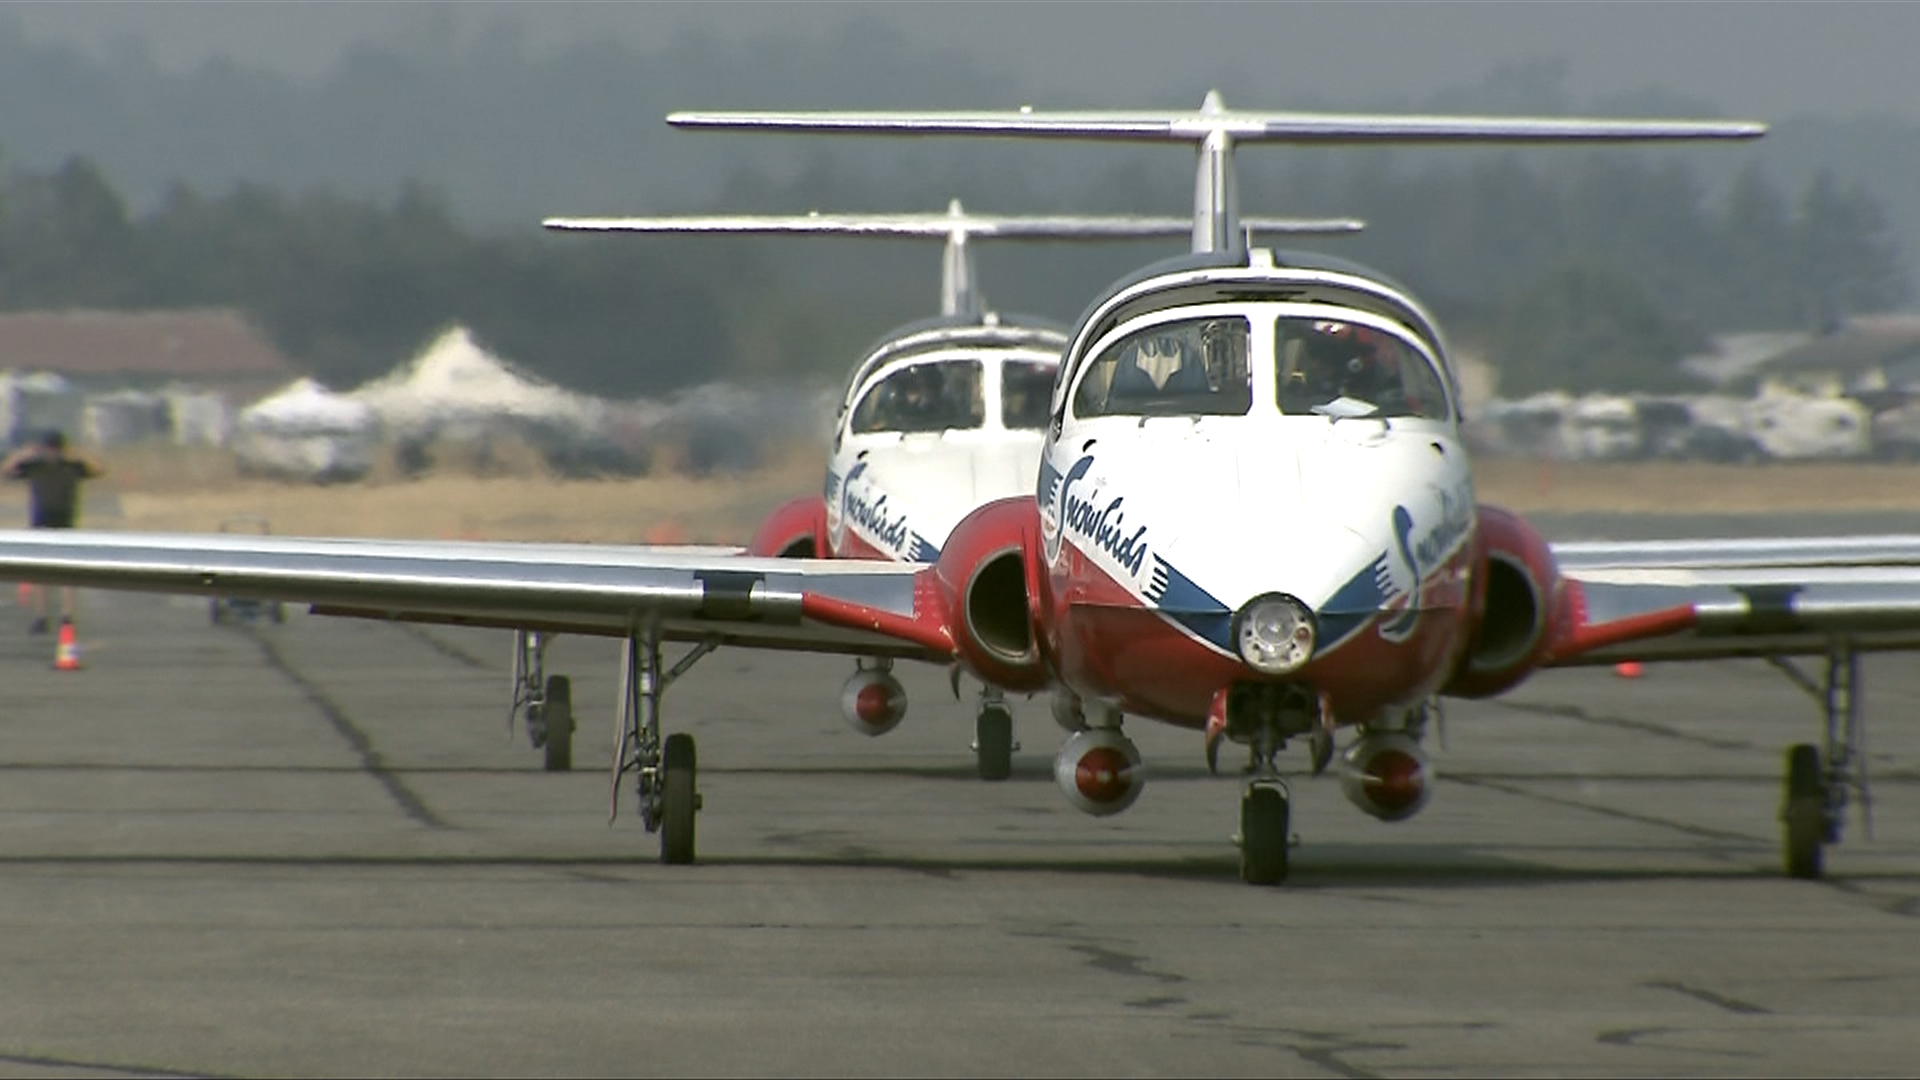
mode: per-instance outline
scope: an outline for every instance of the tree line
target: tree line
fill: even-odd
[[[450,321],[465,321],[495,351],[565,385],[612,395],[652,394],[713,379],[838,372],[885,326],[929,313],[937,261],[928,249],[905,252],[768,240],[648,240],[546,236],[537,229],[477,231],[463,224],[435,188],[411,183],[386,200],[288,192],[253,183],[212,194],[178,183],[151,209],[135,213],[97,163],[78,155],[51,169],[12,168],[0,173],[0,309],[238,307],[301,364],[330,385],[350,385],[394,367]],[[1715,193],[1675,156],[1616,152],[1550,158],[1524,152],[1449,158],[1408,169],[1400,152],[1361,150],[1298,158],[1290,169],[1241,168],[1248,210],[1351,214],[1369,221],[1362,236],[1307,243],[1375,265],[1414,289],[1462,341],[1484,349],[1502,372],[1502,391],[1676,388],[1679,358],[1718,330],[1807,328],[1906,303],[1910,287],[1883,208],[1859,186],[1822,172],[1800,190],[1786,190],[1752,167]],[[877,177],[823,160],[782,179],[741,170],[715,190],[719,209],[927,209],[953,192],[992,210],[1042,208],[1014,171],[979,169],[963,175]],[[1069,253],[1046,265],[1008,258],[986,287],[1005,306],[1070,319],[1118,266],[1142,262],[1137,247],[1124,256]],[[1169,209],[1167,175],[1125,165],[1089,177],[1079,207]]]

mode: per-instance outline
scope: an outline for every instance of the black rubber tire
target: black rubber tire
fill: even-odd
[[[979,778],[985,781],[1004,781],[1011,775],[1013,746],[1013,720],[1009,710],[996,704],[983,707],[976,720],[976,752]]]
[[[662,755],[661,862],[671,865],[688,865],[695,861],[695,819],[698,808],[696,751],[693,737],[685,732],[667,736]]]
[[[1828,839],[1827,799],[1818,747],[1811,744],[1795,744],[1788,749],[1784,805],[1782,815],[1785,867],[1788,877],[1812,881],[1823,876],[1824,846]]]
[[[1290,811],[1287,798],[1278,790],[1270,787],[1255,787],[1244,796],[1241,805],[1241,877],[1244,882],[1257,885],[1275,885],[1286,881],[1289,869],[1289,823]]]
[[[547,772],[566,772],[571,770],[574,726],[570,678],[561,674],[548,677],[545,689],[546,698],[543,715],[545,720],[544,767]]]

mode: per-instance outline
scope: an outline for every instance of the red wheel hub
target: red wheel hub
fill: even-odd
[[[861,688],[856,697],[855,710],[862,723],[875,726],[887,723],[891,718],[894,699],[885,685],[875,682]]]
[[[1115,802],[1124,798],[1130,789],[1132,763],[1124,753],[1111,747],[1095,747],[1081,756],[1075,767],[1075,784],[1080,793],[1091,802],[1102,804]]]
[[[1413,756],[1398,750],[1383,750],[1372,757],[1366,768],[1367,779],[1364,786],[1367,796],[1382,808],[1391,812],[1405,811],[1418,803],[1423,794],[1424,780],[1421,762]]]

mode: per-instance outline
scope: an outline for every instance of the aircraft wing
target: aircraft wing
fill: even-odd
[[[852,560],[799,560],[749,557],[736,548],[363,540],[188,534],[177,535],[57,530],[0,530],[0,580],[308,603],[317,614],[619,636],[656,621],[664,640],[718,640],[721,644],[948,661],[953,653],[942,598],[928,567]]]
[[[1575,626],[1549,662],[1556,666],[1603,663],[1825,653],[1839,637],[1859,650],[1920,649],[1920,536],[1893,535],[1815,538],[1572,543],[1552,546],[1572,596]]]

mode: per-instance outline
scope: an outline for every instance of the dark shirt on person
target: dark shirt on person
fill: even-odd
[[[98,475],[93,466],[82,460],[64,457],[39,456],[29,458],[13,465],[8,473],[9,478],[27,481],[30,485],[31,525],[35,528],[74,528],[77,516],[80,482]]]

